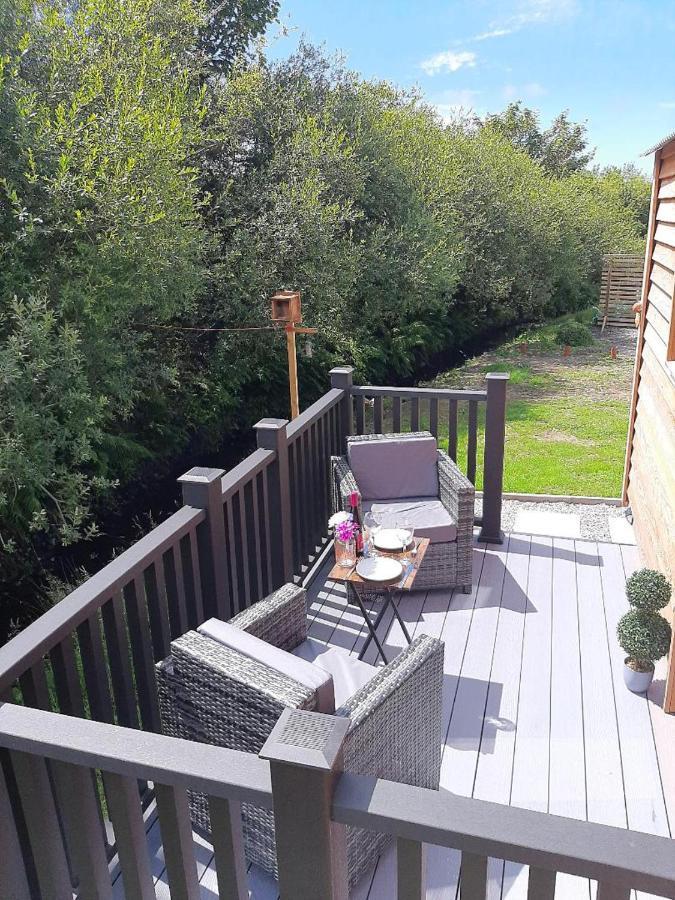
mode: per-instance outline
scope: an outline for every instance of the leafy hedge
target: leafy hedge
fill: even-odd
[[[308,46],[281,63],[238,56],[277,11],[276,1],[252,0],[245,5],[187,0],[7,0],[0,11],[0,536],[3,548],[3,590],[9,598],[41,590],[43,565],[59,547],[93,535],[101,511],[142,472],[160,470],[190,446],[194,459],[263,414],[284,413],[285,367],[280,336],[274,332],[180,331],[266,324],[269,294],[283,286],[302,290],[305,320],[320,329],[316,355],[301,362],[303,397],[308,400],[325,387],[325,370],[334,362],[352,362],[360,377],[383,381],[411,377],[421,362],[496,329],[584,307],[594,298],[602,252],[642,248],[647,184],[632,174],[594,172],[531,154],[496,120],[446,126],[420,98],[383,83],[365,82]],[[579,160],[581,132],[564,121]],[[547,131],[546,147],[561,147]]]
[[[573,346],[590,346],[595,342],[592,333],[586,325],[582,323],[574,321],[568,321],[559,326],[555,335],[555,339],[558,344]]]

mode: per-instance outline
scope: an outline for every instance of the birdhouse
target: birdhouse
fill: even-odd
[[[276,293],[271,299],[271,316],[272,320],[277,322],[296,323],[302,321],[301,308],[300,291],[283,290]]]

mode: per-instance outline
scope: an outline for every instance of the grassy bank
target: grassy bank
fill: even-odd
[[[622,479],[635,339],[634,330],[608,329],[601,336],[599,328],[591,328],[594,340],[589,347],[573,347],[569,356],[564,356],[562,347],[554,341],[559,320],[529,332],[438,377],[433,382],[434,386],[481,387],[488,371],[505,371],[510,374],[505,472],[505,491],[618,497]],[[466,452],[466,414],[460,421],[458,453],[463,458]],[[440,440],[447,445],[447,426],[441,429]]]

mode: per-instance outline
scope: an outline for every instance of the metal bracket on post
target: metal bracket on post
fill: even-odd
[[[482,542],[500,544],[504,542],[504,535],[501,529],[501,520],[505,440],[506,404],[506,389],[509,378],[509,374],[495,372],[486,374],[487,388],[483,482],[483,511],[481,529],[478,540]]]
[[[344,442],[347,436],[353,434],[353,415],[352,396],[353,376],[354,368],[350,366],[341,366],[330,369],[331,387],[343,390],[345,394],[341,404],[341,433]],[[345,447],[340,448],[344,451]]]
[[[269,516],[271,525],[271,534],[277,536],[277,544],[272,546],[272,572],[274,589],[293,579],[293,555],[292,544],[293,540],[287,431],[288,419],[263,418],[254,426],[256,434],[258,448],[275,451],[277,460],[268,469]]]
[[[215,616],[223,620],[229,620],[233,614],[225,564],[226,542],[223,509],[222,478],[226,471],[218,468],[194,467],[177,480],[181,485],[184,505],[206,510],[209,541],[200,541],[199,550],[205,611],[207,617]],[[203,588],[206,579],[207,589]]]
[[[351,723],[351,719],[295,709],[285,709],[258,755],[270,761],[274,809],[280,900],[348,900],[348,886],[346,846],[346,827],[331,821],[331,808],[334,786],[342,770],[342,747]]]

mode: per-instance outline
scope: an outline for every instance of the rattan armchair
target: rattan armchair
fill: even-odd
[[[445,452],[438,448],[438,497],[458,529],[456,539],[452,541],[439,543],[432,542],[427,551],[416,578],[415,588],[423,590],[441,587],[456,587],[470,594],[472,583],[472,555],[475,491],[474,486]],[[332,457],[333,479],[333,511],[350,509],[349,500],[351,493],[360,489],[353,474],[347,456]],[[429,432],[411,432],[413,433],[356,435],[347,438],[348,445],[351,441],[369,441],[431,437]]]
[[[156,666],[162,726],[166,734],[258,754],[284,708],[315,709],[317,696],[298,682],[193,630],[171,642],[171,655]],[[440,774],[443,661],[443,643],[422,634],[386,667],[374,668],[374,676],[334,713],[352,719],[344,747],[344,770],[438,790]],[[229,623],[290,652],[307,638],[306,596],[303,589],[289,584],[232,619]],[[273,813],[244,803],[242,809],[245,849],[248,859],[277,876]],[[390,838],[384,835],[349,827],[346,835],[350,886],[373,864]],[[193,824],[209,838],[210,827],[206,797],[190,791],[189,799]]]

